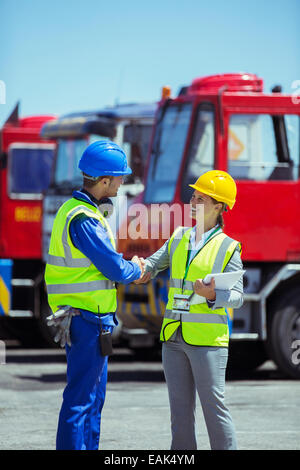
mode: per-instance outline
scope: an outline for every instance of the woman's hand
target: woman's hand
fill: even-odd
[[[194,283],[193,287],[194,291],[197,295],[205,297],[208,300],[212,301],[216,300],[215,286],[215,282],[214,278],[212,278],[209,284],[205,284],[202,279],[197,279]]]

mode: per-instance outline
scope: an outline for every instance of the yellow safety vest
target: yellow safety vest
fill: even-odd
[[[86,202],[72,198],[61,206],[54,221],[45,273],[45,279],[48,295],[48,302],[54,314],[62,305],[70,305],[76,308],[80,308],[99,314],[112,313],[116,311],[117,305],[116,291],[115,284],[104,276],[88,258],[79,250],[72,243],[69,232],[69,226],[74,217],[82,213],[97,220],[106,230],[113,247],[115,248],[115,241],[111,230],[107,222],[100,212],[98,208]]]
[[[226,312],[225,308],[220,308],[213,310],[209,308],[206,302],[198,304],[190,305],[189,313],[175,313],[173,310],[174,294],[192,295],[193,291],[193,284],[198,278],[203,279],[207,274],[223,272],[227,264],[234,252],[237,246],[241,249],[240,243],[232,239],[221,231],[212,235],[200,250],[188,266],[189,240],[192,228],[178,227],[175,231],[170,239],[168,247],[170,259],[170,286],[168,296],[168,300],[161,330],[160,341],[168,341],[179,326],[181,326],[182,336],[185,342],[191,345],[204,346],[228,346],[229,336],[229,332]]]

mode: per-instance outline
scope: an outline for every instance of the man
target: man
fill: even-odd
[[[115,282],[129,283],[140,278],[143,273],[142,262],[136,257],[127,262],[116,250],[113,235],[107,222],[98,207],[104,199],[116,196],[124,176],[131,173],[125,154],[119,146],[112,142],[98,141],[88,146],[80,159],[79,167],[83,174],[83,189],[73,192],[73,197],[63,204],[57,213],[53,226],[45,275],[48,294],[48,301],[53,313],[49,323],[57,326],[61,345],[66,343],[67,367],[67,385],[64,391],[58,426],[56,445],[56,449],[79,450],[97,450],[99,446],[101,413],[105,398],[107,377],[107,356],[109,352],[112,329],[117,323],[115,315],[117,304]]]

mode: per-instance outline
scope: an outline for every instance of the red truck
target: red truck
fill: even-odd
[[[153,204],[160,205],[161,213],[155,220],[149,221],[149,233],[136,239],[124,236],[125,227],[121,227],[123,235],[118,244],[119,250],[129,258],[136,254],[147,257],[159,248],[168,237],[168,231],[164,230],[171,221],[171,233],[176,225],[186,225],[186,221],[180,220],[170,210],[173,206],[182,207],[189,202],[192,190],[189,186],[203,173],[212,169],[225,170],[233,176],[237,184],[237,201],[233,211],[225,215],[225,230],[227,234],[242,243],[242,258],[246,272],[244,278],[244,304],[242,308],[230,313],[232,326],[230,359],[236,367],[246,369],[255,368],[270,357],[284,373],[293,378],[300,379],[300,220],[299,216],[300,192],[299,168],[300,142],[300,105],[292,96],[283,94],[280,86],[276,86],[269,93],[263,92],[263,80],[254,74],[239,73],[209,76],[194,79],[190,85],[182,88],[177,96],[173,97],[165,90],[157,111],[144,181],[145,190],[133,202],[144,204],[149,211]],[[164,273],[146,285],[119,286],[119,315],[130,346],[135,349],[153,346],[157,342],[168,289],[168,273]],[[159,236],[151,237],[154,223],[159,229]],[[124,223],[128,225],[133,222],[130,216]]]
[[[55,116],[44,115],[25,117],[19,117],[19,106],[18,104],[0,130],[0,248],[0,326],[2,333],[6,331],[24,342],[30,342],[40,336],[40,331],[44,331],[45,316],[48,312],[44,293],[43,278],[44,265],[42,261],[42,205],[43,193],[49,186],[56,144],[50,140],[42,140],[39,134],[43,124],[55,118]]]

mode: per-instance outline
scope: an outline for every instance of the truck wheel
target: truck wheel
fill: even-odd
[[[281,297],[277,305],[273,303],[274,313],[268,326],[268,336],[267,345],[271,358],[282,372],[291,378],[300,379],[300,302],[299,287],[289,290],[287,294]]]
[[[238,341],[229,341],[229,347],[228,364],[227,368],[229,372],[239,371],[240,372],[245,372],[250,371],[255,369],[264,363],[268,358],[265,350],[264,343],[260,341],[254,341],[248,340]]]
[[[25,348],[39,348],[43,347],[43,343],[37,325],[36,319],[32,318],[21,318],[7,317],[0,320],[3,324],[6,334],[8,334],[8,339],[15,339],[19,341],[21,346]]]
[[[136,348],[132,350],[134,354],[135,360],[140,361],[150,362],[152,361],[154,362],[161,361],[161,348],[158,346],[152,346],[154,347],[144,348]]]

